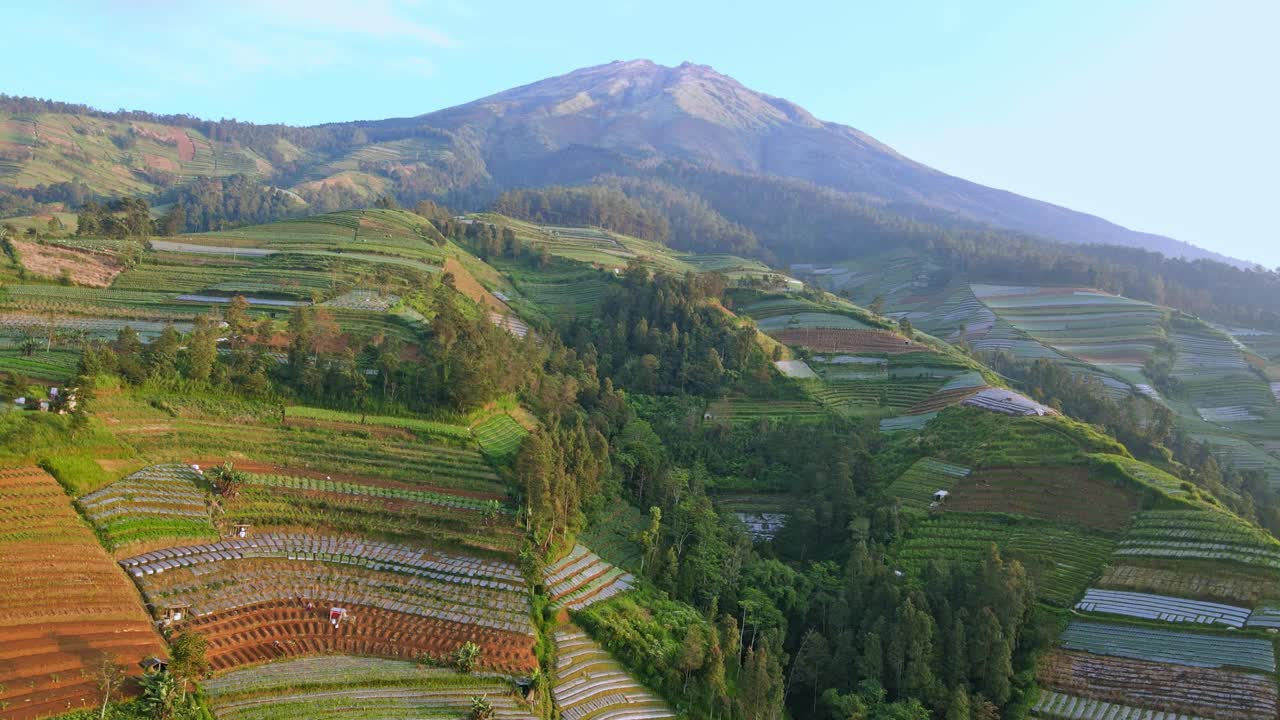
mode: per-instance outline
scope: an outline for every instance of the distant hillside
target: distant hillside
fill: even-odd
[[[830,191],[875,210],[944,224],[978,223],[1071,243],[1103,243],[1154,250],[1173,257],[1212,259],[1238,265],[1244,263],[1170,238],[1130,230],[1097,217],[969,182],[917,163],[854,128],[820,120],[790,101],[758,93],[706,66],[685,63],[673,69],[641,59],[586,68],[417,117],[296,128],[137,113],[105,113],[83,106],[0,96],[0,190],[21,191],[20,199],[0,203],[0,214],[20,214],[20,200],[77,202],[87,195],[142,194],[165,201],[195,178],[244,175],[270,187],[289,189],[319,212],[366,205],[382,194],[396,194],[404,203],[430,197],[475,210],[509,189],[550,184],[577,184],[603,176],[661,177],[678,186],[689,170],[732,174],[747,179],[785,178],[802,181],[815,192]],[[839,245],[849,239],[838,231],[828,233],[828,255],[841,255]],[[771,248],[779,257],[800,256],[775,242]]]

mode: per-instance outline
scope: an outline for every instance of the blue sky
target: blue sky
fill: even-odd
[[[821,117],[862,129],[915,159],[955,175],[1099,215],[1133,228],[1168,235],[1273,267],[1280,266],[1280,234],[1275,229],[1280,153],[1280,51],[1273,32],[1280,24],[1280,2],[1270,0],[1078,2],[766,2],[746,1],[480,2],[416,0],[228,0],[214,4],[148,0],[89,2],[46,1],[5,7],[6,38],[0,92],[83,102],[109,109],[124,107],[265,122],[310,123],[420,114],[583,66],[644,57],[669,65],[688,60],[712,66],[756,89],[793,100]]]

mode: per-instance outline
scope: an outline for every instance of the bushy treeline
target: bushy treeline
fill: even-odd
[[[702,617],[686,615],[660,598],[615,602],[587,611],[581,619],[647,679],[694,716],[755,719],[790,717],[844,720],[851,718],[994,718],[1029,699],[1034,654],[1048,642],[1048,621],[1035,614],[1030,583],[1023,568],[992,549],[981,563],[961,566],[935,562],[919,579],[901,575],[884,557],[886,546],[900,535],[902,520],[872,482],[871,454],[879,438],[874,428],[834,420],[823,423],[772,423],[732,426],[705,422],[688,397],[636,397],[626,406],[630,414],[609,439],[612,476],[605,479],[602,496],[615,492],[649,511],[647,525],[635,536],[641,550],[640,573],[668,597],[688,604]],[[707,490],[713,487],[748,488],[743,481],[764,477],[757,490],[774,489],[779,507],[793,507],[784,530],[772,543],[753,547],[736,517],[717,511]]]
[[[563,331],[565,342],[582,353],[595,358],[603,373],[623,386],[642,393],[684,393],[707,396],[722,392],[746,378],[767,383],[770,372],[768,360],[756,341],[753,327],[735,324],[718,303],[725,287],[724,279],[716,274],[658,275],[651,277],[648,270],[637,262],[628,266],[619,285],[614,287],[591,318],[573,321]]]
[[[305,206],[295,197],[281,190],[267,186],[245,175],[235,175],[227,177],[201,177],[174,191],[171,199],[183,208],[183,222],[179,232],[203,232],[220,230],[245,225],[265,224],[297,215]]]
[[[647,209],[618,189],[595,185],[575,187],[552,186],[538,189],[510,191],[502,194],[492,207],[495,212],[517,218],[545,224],[571,226],[596,226],[627,235],[658,242],[666,242],[670,233],[670,224],[665,215]]]
[[[83,237],[106,237],[120,239],[144,239],[153,235],[171,236],[183,231],[185,213],[182,204],[176,205],[158,219],[152,220],[150,207],[145,199],[125,197],[102,203],[87,201],[78,209],[76,234]]]
[[[430,331],[410,343],[380,333],[362,337],[343,332],[324,308],[295,307],[283,327],[269,316],[255,315],[243,298],[235,297],[223,312],[199,317],[192,332],[184,335],[171,325],[146,344],[131,327],[123,328],[113,343],[88,345],[81,362],[81,375],[116,374],[132,385],[185,383],[261,399],[284,398],[341,409],[435,414],[466,412],[527,385],[541,352],[491,323],[483,312],[464,312],[466,301],[442,280],[430,281],[405,301],[431,319]]]

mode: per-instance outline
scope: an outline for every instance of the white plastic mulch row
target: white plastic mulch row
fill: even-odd
[[[1199,716],[1135,707],[1089,698],[1075,696],[1045,689],[1041,692],[1038,702],[1030,711],[1033,716],[1058,720],[1208,720]]]
[[[1211,625],[1216,624],[1237,628],[1243,627],[1249,619],[1250,612],[1248,608],[1217,603],[1198,601],[1147,593],[1090,589],[1076,606],[1079,611],[1105,613],[1170,622],[1181,622]]]
[[[582,720],[589,717],[593,720],[659,720],[676,716],[665,703],[635,680],[602,648],[577,628],[570,627],[556,632],[555,637],[558,652],[553,698],[563,720]]]
[[[785,513],[769,512],[735,512],[736,517],[742,522],[753,541],[771,541],[785,525],[787,517]]]
[[[802,360],[779,360],[774,362],[774,366],[778,369],[781,374],[789,378],[805,379],[817,377],[816,373]]]
[[[1048,407],[1014,391],[1000,388],[986,388],[965,400],[964,404],[995,412],[1016,416],[1025,416],[1036,415],[1041,416],[1058,414],[1053,409]]]

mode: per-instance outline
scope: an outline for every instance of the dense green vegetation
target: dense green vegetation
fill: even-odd
[[[493,214],[463,222],[441,206],[423,204],[415,214],[386,207],[186,236],[151,248],[131,238],[110,241],[139,254],[109,290],[35,284],[10,287],[7,309],[31,313],[35,303],[99,323],[64,351],[81,356],[76,373],[88,414],[6,413],[0,419],[12,459],[41,461],[76,497],[109,548],[156,542],[204,543],[238,525],[354,536],[521,564],[529,579],[558,562],[574,565],[579,542],[618,567],[599,577],[559,578],[576,599],[612,587],[593,602],[554,603],[541,582],[530,581],[535,639],[545,672],[555,668],[550,639],[566,613],[640,680],[689,717],[755,718],[1018,718],[1034,700],[1037,658],[1055,642],[1059,615],[1117,564],[1178,569],[1192,557],[1229,563],[1248,578],[1273,578],[1277,542],[1242,518],[1265,520],[1271,507],[1255,476],[1219,470],[1162,406],[1074,372],[1080,367],[1011,352],[967,354],[846,300],[811,288],[792,292],[766,269],[734,258],[679,255],[638,237],[635,210],[652,213],[672,191],[617,179],[609,192],[508,195],[504,212],[562,224],[549,209],[581,203],[610,229],[536,226]],[[240,463],[233,480],[159,498],[153,487],[135,497],[122,476],[146,464]],[[327,695],[405,688],[399,680],[373,681],[353,665],[351,683],[282,678],[296,695],[280,712],[336,713],[346,706]],[[877,332],[913,347],[830,353],[783,347],[765,334],[798,328]],[[955,403],[973,388],[1008,382],[1066,415],[1015,417]],[[1080,352],[1105,330],[1105,322],[1057,331],[1058,318],[1005,299],[1021,325],[1010,330],[1027,343],[1072,338]],[[249,707],[260,690],[243,683],[224,697],[224,713],[278,717]],[[522,339],[493,321],[489,313],[515,313],[533,327]],[[191,305],[175,295],[209,291],[231,302]],[[881,416],[901,414],[914,429],[881,433]],[[1026,503],[1032,494],[1088,493],[1089,499]],[[472,681],[428,673],[430,688],[464,687]],[[1153,340],[1142,355],[1162,362],[1169,347]],[[14,375],[4,392],[27,392],[31,383]],[[252,304],[263,297],[293,299],[295,307]],[[1172,383],[1187,373],[1185,365],[1166,364]],[[950,489],[952,500],[932,505],[939,489]]]

